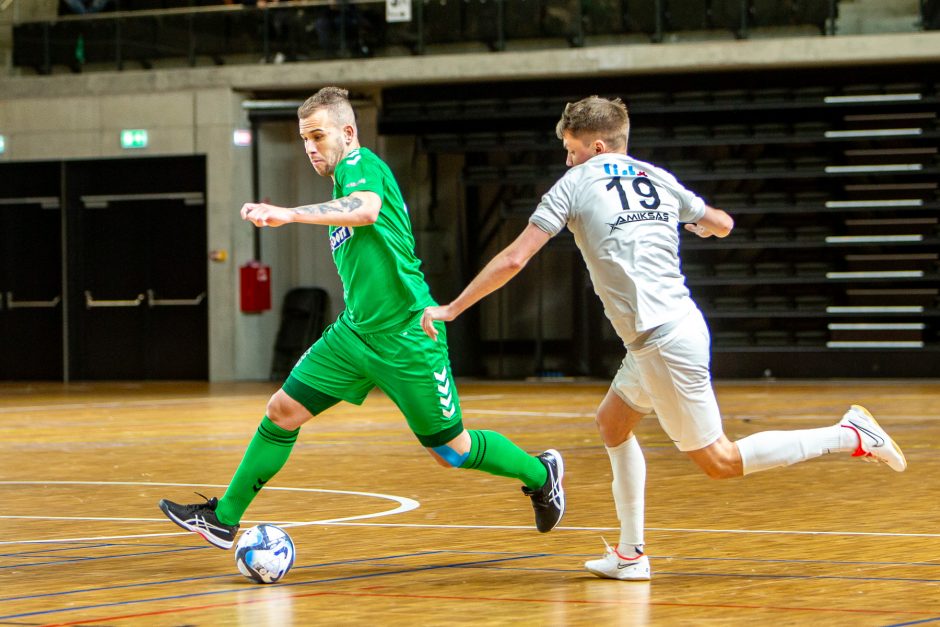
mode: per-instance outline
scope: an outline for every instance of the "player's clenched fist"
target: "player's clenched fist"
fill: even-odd
[[[288,209],[264,203],[245,203],[242,207],[240,214],[243,220],[249,221],[256,226],[261,227],[265,226],[276,227],[291,221],[292,214]]]

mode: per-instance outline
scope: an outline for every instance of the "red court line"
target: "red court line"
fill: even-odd
[[[794,612],[826,612],[874,615],[935,615],[936,611],[860,609],[770,606],[760,605],[688,603],[670,602],[653,602],[643,603],[613,600],[564,600],[531,598],[430,595],[395,593],[320,591],[307,593],[289,595],[293,599],[323,596],[337,596],[459,601],[482,601],[524,603],[587,605],[646,605],[656,607],[680,607],[718,609],[763,610]],[[181,607],[141,613],[92,618],[66,622],[45,624],[41,627],[62,627],[92,623],[142,618],[171,614],[222,608],[261,603],[283,602],[281,597]]]

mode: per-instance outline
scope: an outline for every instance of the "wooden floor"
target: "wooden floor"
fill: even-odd
[[[565,456],[568,510],[560,527],[545,536],[534,531],[530,506],[516,482],[475,472],[441,469],[419,446],[388,399],[374,393],[362,407],[340,406],[305,427],[288,464],[248,510],[246,524],[264,521],[288,524],[297,549],[297,563],[280,585],[254,585],[236,573],[232,552],[222,552],[167,522],[155,506],[160,497],[191,501],[195,492],[220,495],[260,417],[272,385],[165,384],[0,385],[0,625],[474,625],[904,625],[940,623],[940,383],[718,384],[727,433],[734,439],[759,430],[803,428],[834,423],[852,401],[865,404],[903,447],[910,465],[904,474],[843,456],[832,456],[734,481],[710,481],[668,442],[654,419],[639,429],[648,464],[647,543],[655,578],[649,584],[599,580],[583,570],[582,563],[603,553],[602,537],[615,544],[617,522],[610,494],[610,469],[591,417],[606,388],[604,383],[464,383],[461,387],[467,426],[499,430],[533,453],[554,446]]]

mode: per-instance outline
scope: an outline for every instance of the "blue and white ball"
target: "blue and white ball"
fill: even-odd
[[[286,575],[294,563],[295,551],[292,539],[282,528],[271,524],[260,524],[244,531],[236,544],[235,556],[237,568],[244,576],[257,583],[275,583]]]

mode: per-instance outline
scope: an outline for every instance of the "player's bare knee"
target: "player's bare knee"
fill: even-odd
[[[728,479],[737,476],[734,472],[733,466],[725,463],[719,463],[717,464],[710,464],[702,467],[703,472],[711,479],[715,480]]]
[[[282,391],[279,391],[271,396],[266,407],[266,415],[274,424],[283,429],[290,431],[300,428],[312,415],[299,403],[288,396]]]
[[[427,448],[429,453],[438,465],[449,469],[455,467],[442,457],[432,448]]]

